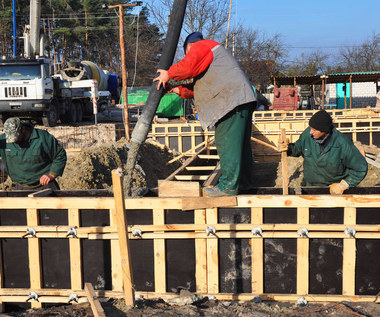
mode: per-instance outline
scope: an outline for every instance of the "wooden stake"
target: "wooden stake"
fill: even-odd
[[[307,295],[309,291],[309,238],[305,237],[301,238],[301,237],[297,239],[297,295]],[[309,224],[309,208],[302,207],[297,209],[297,223],[301,225]]]
[[[114,195],[115,207],[114,211],[116,212],[115,218],[117,222],[118,234],[120,250],[122,271],[123,277],[124,294],[125,300],[126,305],[133,306],[135,301],[134,296],[133,281],[129,243],[127,227],[127,222],[125,212],[125,204],[123,188],[123,178],[121,174],[118,170],[112,170],[112,179]]]
[[[93,287],[91,283],[85,283],[85,289],[88,300],[91,306],[92,311],[95,317],[106,317],[106,315],[96,295]]]
[[[70,256],[71,282],[71,289],[78,290],[82,289],[82,268],[81,247],[81,243],[79,238],[75,237],[69,239]],[[69,226],[76,228],[80,227],[80,215],[78,209],[68,209],[68,222]]]
[[[288,169],[287,158],[287,154],[284,150],[282,153],[281,151],[281,155],[282,175],[282,179],[283,195],[288,195]],[[282,142],[286,142],[286,129],[282,128],[281,129],[281,138]]]
[[[155,288],[155,292],[160,293],[166,293],[166,258],[165,239],[154,239],[153,244],[154,242],[154,270]],[[165,209],[153,209],[153,225],[165,225]]]
[[[252,265],[251,276],[252,294],[256,295],[260,295],[264,293],[264,269],[263,238],[251,238],[252,248],[252,253],[251,257]],[[263,222],[263,208],[253,207],[251,209],[251,222],[253,226],[262,226]]]

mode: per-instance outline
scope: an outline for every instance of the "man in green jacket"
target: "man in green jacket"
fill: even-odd
[[[330,186],[330,194],[341,194],[347,189],[358,185],[367,174],[368,165],[365,159],[350,139],[345,136],[333,126],[331,116],[324,110],[320,110],[312,116],[309,122],[309,126],[295,143],[291,143],[287,147],[286,143],[279,143],[279,151],[287,151],[288,155],[297,157],[304,156],[304,177],[307,186]]]
[[[59,186],[55,179],[58,176],[62,176],[67,161],[66,152],[58,142],[57,139],[46,131],[34,128],[31,124],[21,122],[19,118],[14,117],[6,120],[4,124],[4,134],[0,135],[0,154],[8,174],[15,186],[15,190],[41,190],[47,188],[58,190]]]

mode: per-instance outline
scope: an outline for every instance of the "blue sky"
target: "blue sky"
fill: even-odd
[[[233,0],[232,7],[231,24],[235,25],[236,21],[240,21],[244,25],[257,29],[269,35],[276,33],[282,34],[284,43],[293,47],[289,56],[290,60],[304,52],[308,52],[319,49],[323,52],[333,54],[339,51],[339,47],[356,45],[360,44],[368,38],[372,36],[373,32],[380,33],[380,0],[310,0],[295,0],[281,1],[277,0],[267,1],[243,0]]]

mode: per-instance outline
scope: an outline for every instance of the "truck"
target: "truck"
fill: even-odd
[[[111,103],[112,95],[108,87],[108,74],[102,70],[95,64],[89,61],[76,62],[54,74],[49,59],[41,57],[22,59],[0,59],[0,119],[4,121],[11,116],[17,116],[31,119],[46,126],[55,126],[59,120],[63,123],[72,123],[81,122],[84,118],[89,119],[101,109]]]
[[[40,36],[40,12],[41,2],[37,0],[30,0],[30,26],[26,26],[23,37],[24,43],[24,53],[20,59],[15,52],[13,58],[0,58],[0,120],[4,121],[11,116],[31,119],[46,126],[55,126],[59,120],[63,123],[75,123],[94,116],[95,120],[99,109],[110,104],[112,98],[117,99],[118,87],[118,78],[116,74],[109,74],[91,61],[70,61],[59,70],[54,71],[51,61],[42,55],[44,51],[43,42],[43,36]]]

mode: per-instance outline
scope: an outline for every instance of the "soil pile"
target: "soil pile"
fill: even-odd
[[[112,181],[111,170],[118,168],[122,168],[124,174],[128,155],[129,144],[124,138],[110,144],[89,148],[78,154],[69,154],[65,170],[63,176],[57,180],[62,190],[79,190],[102,189],[111,189],[112,185]],[[136,167],[133,173],[132,186],[132,196],[136,197],[145,195],[149,188],[157,187],[158,179],[163,179],[170,175],[181,164],[177,162],[167,165],[168,161],[173,158],[173,153],[164,146],[150,139],[141,145],[137,160]]]

